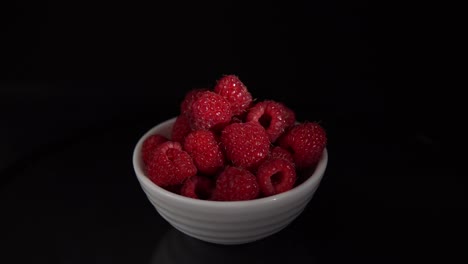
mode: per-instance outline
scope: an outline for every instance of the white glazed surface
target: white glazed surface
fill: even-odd
[[[177,229],[186,234],[204,241],[219,244],[240,244],[252,242],[274,234],[284,228],[299,216],[313,196],[320,183],[326,168],[328,160],[327,149],[323,153],[322,158],[312,176],[300,185],[289,191],[281,194],[249,201],[221,202],[192,199],[169,192],[153,183],[145,176],[141,156],[141,149],[143,141],[150,135],[157,133],[170,138],[170,133],[175,117],[154,127],[142,136],[135,147],[133,155],[133,165],[138,180],[143,190],[152,204],[161,216]]]

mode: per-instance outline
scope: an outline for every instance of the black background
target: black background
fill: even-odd
[[[457,120],[453,112],[458,106],[446,86],[433,92],[427,86],[439,83],[427,65],[438,57],[433,41],[426,41],[426,30],[435,23],[421,17],[425,24],[408,11],[381,23],[390,12],[363,1],[262,2],[246,3],[224,1],[91,3],[39,2],[29,3],[18,1],[2,8],[2,43],[0,102],[0,153],[1,239],[7,246],[1,256],[13,263],[141,263],[214,263],[222,259],[236,263],[247,260],[278,262],[342,263],[349,262],[396,263],[415,258],[416,260],[441,258],[446,261],[466,256],[467,240],[464,227],[466,206],[463,179],[454,164],[459,160],[450,150],[457,138],[448,126]],[[256,98],[282,101],[296,111],[298,120],[321,121],[329,136],[329,166],[321,186],[304,213],[288,228],[270,238],[247,245],[232,247],[215,246],[189,238],[170,227],[156,212],[144,196],[133,173],[131,154],[138,138],[151,127],[178,114],[179,103],[188,89],[204,87],[211,88],[222,74],[237,74]]]

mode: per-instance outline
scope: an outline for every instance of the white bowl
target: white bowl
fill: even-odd
[[[219,244],[240,244],[252,242],[266,237],[278,232],[284,228],[299,216],[313,196],[319,185],[325,171],[328,159],[327,150],[325,149],[321,159],[311,177],[293,189],[280,194],[255,200],[227,202],[200,200],[189,198],[170,192],[154,184],[145,174],[141,157],[141,149],[143,141],[149,136],[156,133],[161,134],[169,138],[171,129],[175,121],[175,117],[154,127],[144,134],[135,147],[133,155],[133,165],[138,180],[147,197],[159,214],[175,228],[192,237],[208,242]]]

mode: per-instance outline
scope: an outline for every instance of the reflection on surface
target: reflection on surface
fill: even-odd
[[[287,228],[279,233],[268,238],[255,242],[243,245],[227,246],[208,243],[188,236],[173,228],[170,228],[160,241],[154,252],[150,264],[181,263],[201,263],[205,264],[216,263],[233,263],[237,264],[242,263],[294,263],[298,262],[317,263],[315,255],[317,248],[311,248],[311,244],[305,247],[304,238],[294,237],[298,235],[287,231]]]

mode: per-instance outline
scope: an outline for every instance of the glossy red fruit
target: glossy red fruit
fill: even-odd
[[[198,99],[203,92],[207,91],[207,89],[193,89],[186,93],[186,94],[180,106],[180,113],[186,115],[190,112],[191,112],[193,103],[196,99]]]
[[[253,121],[260,123],[265,129],[268,135],[271,142],[275,142],[282,134],[288,127],[292,126],[295,122],[295,116],[294,112],[283,104],[275,101],[267,100],[268,101],[263,101],[256,104],[251,108],[249,110],[246,118],[246,122]]]
[[[225,163],[225,159],[219,143],[216,138],[213,132],[206,130],[199,130],[191,132],[185,139],[184,144],[184,149],[192,158],[199,172],[206,175],[213,175],[220,171],[224,167]]]
[[[294,164],[289,161],[285,159],[279,158],[273,158],[264,162],[258,169],[257,174],[257,178],[259,185],[261,191],[264,196],[269,196],[285,192],[293,188],[296,180],[296,173],[295,169]]]
[[[252,101],[252,96],[245,85],[243,84],[237,76],[233,75],[226,75],[219,79],[215,86],[214,91],[224,97],[230,104],[233,115],[238,115],[246,111],[250,105]]]
[[[217,179],[215,189],[213,193],[213,200],[222,201],[232,201],[251,200],[257,198],[259,194],[259,187],[255,176],[251,173],[245,169],[228,166],[219,176]]]
[[[226,99],[220,95],[209,91],[205,91],[200,94],[198,98],[194,101],[192,105],[192,109],[189,113],[189,117],[190,123],[192,130],[198,130],[221,129],[230,122],[232,115],[231,107]]]
[[[251,170],[255,169],[261,162],[267,158],[269,154],[270,142],[267,134],[264,128],[256,122],[251,122],[247,123],[235,123],[231,124],[224,129],[221,134],[221,141],[224,147],[227,159],[231,161],[234,166],[242,167]]]
[[[190,155],[187,152],[183,151],[181,145],[176,142],[168,141],[163,143],[156,148],[146,167],[147,174],[150,180],[159,186],[164,187],[166,186],[182,184],[187,178],[196,174],[197,170]]]
[[[298,124],[293,127],[284,134],[279,140],[279,145],[292,153],[296,167],[299,169],[303,169],[311,167],[318,163],[327,144],[327,138],[325,130],[316,122],[305,122],[307,123]]]

